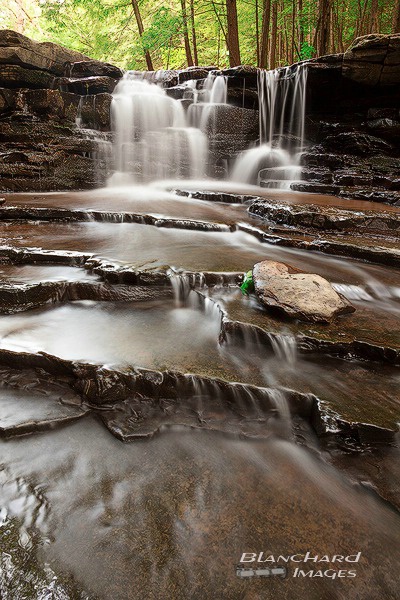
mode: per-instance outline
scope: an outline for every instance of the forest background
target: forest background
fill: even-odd
[[[52,41],[79,51],[93,58],[113,63],[125,69],[157,69],[182,68],[193,65],[215,65],[221,67],[249,64],[270,69],[320,55],[343,52],[356,37],[371,33],[392,33],[400,31],[400,0],[1,0],[0,28],[12,29],[39,41]]]

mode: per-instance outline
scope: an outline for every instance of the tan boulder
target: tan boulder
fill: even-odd
[[[312,322],[330,323],[339,314],[354,312],[354,307],[340,294],[336,292],[328,281],[319,275],[305,273],[287,264],[273,261],[262,261],[253,267],[253,279],[255,292],[262,304],[267,308],[277,310],[292,318]]]
[[[65,64],[78,61],[87,61],[88,57],[83,54],[51,42],[36,42],[23,35],[11,30],[0,30],[0,63],[11,65],[16,65],[31,69],[37,69],[49,72],[55,75],[63,75]]]

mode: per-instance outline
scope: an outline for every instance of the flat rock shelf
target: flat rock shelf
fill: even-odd
[[[328,209],[321,198],[294,192],[267,192],[253,187],[214,191],[204,183],[201,191],[174,192],[158,188],[114,188],[78,193],[6,195],[0,211],[0,367],[2,378],[0,433],[4,482],[2,522],[8,527],[3,547],[13,552],[13,587],[22,590],[25,576],[45,587],[53,575],[68,598],[133,599],[158,595],[174,598],[242,598],[248,585],[234,574],[242,552],[270,548],[272,553],[362,554],[348,598],[366,597],[379,572],[381,593],[390,599],[396,591],[395,566],[400,558],[395,550],[381,562],[384,551],[400,534],[398,494],[400,481],[394,466],[398,460],[400,273],[393,259],[400,209],[352,201],[343,214],[342,200],[330,197]],[[254,296],[244,297],[238,287],[245,273],[259,260],[282,261],[304,271],[321,275],[356,308],[354,313],[339,315],[328,325],[283,318],[263,308]],[[254,598],[329,596],[331,581],[296,581],[296,592],[289,576],[287,582],[253,580]],[[361,259],[352,253],[351,238],[365,250],[377,234],[374,218],[388,224],[379,234],[382,254]],[[323,252],[320,245],[336,238],[347,248],[343,253]],[[292,244],[296,238],[314,242],[306,246]],[[314,221],[323,212],[325,220]]]

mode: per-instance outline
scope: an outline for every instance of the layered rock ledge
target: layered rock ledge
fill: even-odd
[[[103,158],[99,158],[97,140],[102,131],[104,143],[110,140],[110,116],[111,94],[122,73],[120,69],[51,43],[38,43],[12,31],[4,30],[0,32],[0,118],[2,122],[0,164],[3,191],[82,189],[103,185],[108,172]],[[394,204],[400,203],[400,186],[398,174],[400,166],[399,133],[400,34],[389,35],[370,35],[357,39],[345,54],[322,57],[305,62],[308,74],[305,134],[308,148],[302,159],[302,183],[295,185],[295,189]],[[219,71],[214,67],[196,67],[178,71],[168,70],[156,76],[171,97],[181,101],[186,109],[193,101],[193,90],[183,85],[189,79],[196,81],[199,95],[207,74],[212,70],[225,76],[228,82],[228,106],[213,107],[213,126],[210,135],[210,159],[216,176],[227,176],[222,164],[232,161],[236,155],[258,141],[258,118],[257,69],[248,65]],[[288,71],[281,68],[281,78],[290,77],[298,65],[293,65]],[[148,80],[156,79],[155,73],[146,73]],[[76,127],[77,117],[81,128]]]

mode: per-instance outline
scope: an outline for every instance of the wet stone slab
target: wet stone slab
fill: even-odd
[[[94,281],[99,280],[83,269],[64,266],[36,265],[26,265],[4,264],[0,264],[0,282],[33,283],[53,282]]]
[[[194,198],[189,199],[180,197],[178,195],[154,188],[136,186],[133,190],[128,188],[115,188],[75,193],[37,194],[8,194],[4,196],[6,203],[3,207],[3,218],[7,218],[7,209],[12,217],[12,206],[16,210],[32,211],[39,210],[45,215],[47,210],[48,218],[51,218],[52,213],[62,215],[62,211],[82,213],[82,219],[85,213],[91,213],[96,212],[105,216],[109,214],[109,220],[117,220],[119,214],[122,221],[125,214],[150,215],[158,218],[185,219],[225,224],[230,225],[240,220],[247,220],[247,206],[220,206],[211,202],[207,202]]]
[[[373,233],[383,236],[394,237],[400,237],[400,213],[381,212],[367,209],[355,211],[329,206],[321,206],[310,204],[302,204],[298,205],[270,200],[259,199],[249,206],[250,214],[256,215],[270,222],[290,226],[301,227],[307,230],[312,229],[330,231],[356,231],[362,235]]]
[[[212,232],[171,229],[131,223],[75,223],[29,222],[25,223],[3,223],[0,227],[0,244],[20,249],[28,247],[50,251],[74,252],[80,254],[92,254],[118,262],[129,264],[136,269],[160,268],[166,265],[196,272],[211,271],[221,272],[232,271],[248,271],[258,260],[267,259],[288,262],[308,272],[316,272],[324,276],[332,270],[333,260],[342,261],[342,267],[337,263],[338,268],[343,271],[347,270],[348,259],[330,259],[320,253],[351,255],[393,265],[400,264],[400,252],[396,244],[385,241],[385,245],[379,245],[373,238],[366,241],[352,238],[350,242],[343,238],[312,238],[305,236],[267,233],[261,229],[243,224],[240,231]]]
[[[194,309],[188,308],[176,308],[172,300],[163,298],[157,300],[117,303],[108,302],[78,301],[46,309],[33,310],[28,313],[0,317],[1,347],[14,350],[32,352],[44,351],[69,360],[84,360],[109,364],[127,364],[159,369],[180,369],[186,372],[231,371],[231,377],[235,371],[223,366],[218,349],[218,339],[220,328],[220,319]]]
[[[352,314],[339,316],[333,324],[308,324],[284,319],[265,309],[254,298],[246,299],[237,291],[222,293],[214,292],[210,292],[212,298],[221,305],[226,315],[226,321],[223,326],[226,332],[243,340],[248,330],[250,339],[252,327],[255,341],[259,333],[261,343],[262,339],[268,344],[268,334],[295,336],[300,351],[305,352],[320,351],[345,356],[379,360],[394,364],[400,361],[399,306],[396,296],[385,304],[366,294],[367,301],[351,298],[357,310]],[[354,288],[347,291],[344,285],[341,290],[355,293]],[[362,287],[357,288],[361,296]],[[263,332],[267,335],[263,338]]]
[[[244,388],[238,388],[236,396],[236,403],[232,401],[227,402],[215,386],[212,397],[206,393],[206,385],[200,386],[197,395],[180,399],[164,398],[153,399],[140,397],[128,399],[109,410],[105,409],[100,412],[100,417],[106,426],[114,436],[125,442],[153,436],[154,434],[168,431],[169,427],[176,428],[205,429],[243,435],[247,437],[256,437],[269,435],[273,427],[271,423],[277,415],[272,402],[267,402],[267,393],[264,403],[258,402],[255,396]],[[276,422],[276,430],[290,428],[290,424]],[[245,404],[246,395],[252,398],[252,402]]]
[[[243,597],[290,600],[294,598],[341,598],[396,597],[397,587],[399,516],[377,496],[357,485],[305,448],[275,437],[259,440],[245,440],[204,431],[174,432],[135,444],[122,444],[90,418],[69,428],[47,434],[3,443],[2,456],[7,465],[7,485],[2,490],[2,506],[15,506],[16,517],[30,519],[40,535],[46,535],[50,541],[42,547],[42,561],[51,561],[53,570],[69,572],[92,598],[128,600],[158,596],[165,598],[204,600],[227,597],[237,600]],[[314,555],[351,555],[361,551],[360,561],[350,566],[356,570],[356,577],[331,580],[325,577],[294,578],[295,563],[288,564],[289,577],[285,580],[260,578],[247,582],[236,576],[235,568],[243,552],[252,551],[281,555],[304,554],[309,550]],[[308,571],[316,567],[314,562],[302,565]],[[339,564],[320,563],[338,569]],[[32,496],[38,490],[43,490],[42,496]],[[51,505],[51,519],[46,509]]]
[[[0,367],[0,436],[9,437],[40,432],[69,424],[86,415],[88,408],[83,408],[81,398],[75,393],[67,382],[57,381],[49,381],[48,375],[32,370],[22,371]]]
[[[86,281],[65,282],[61,281],[50,281],[42,283],[0,283],[0,313],[5,314],[26,311],[48,304],[57,304],[72,301],[83,301],[126,302],[151,300],[172,297],[172,289],[168,287],[114,285],[93,281]]]

